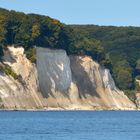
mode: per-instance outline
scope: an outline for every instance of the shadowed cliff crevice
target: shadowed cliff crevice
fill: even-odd
[[[88,74],[87,73],[81,65],[82,61],[83,60],[80,60],[76,57],[78,56],[70,56],[71,68],[73,80],[74,80],[78,88],[80,97],[80,99],[83,95],[86,99],[86,94],[87,94],[98,97],[98,98],[101,97],[97,94],[96,89],[96,88],[91,81]]]

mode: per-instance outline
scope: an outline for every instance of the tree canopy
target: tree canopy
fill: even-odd
[[[99,41],[100,41],[101,45],[104,49],[105,57],[104,63],[111,71],[117,85],[120,89],[127,90],[134,90],[136,89],[135,78],[140,75],[140,27],[124,27],[106,26],[86,25],[68,25],[72,28],[73,28],[76,33],[84,36],[90,39],[95,39]]]

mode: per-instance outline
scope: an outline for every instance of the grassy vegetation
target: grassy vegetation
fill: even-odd
[[[36,48],[29,48],[29,49],[25,51],[26,56],[32,63],[36,63]]]
[[[12,76],[15,80],[16,78],[17,80],[18,76],[11,68],[11,67],[5,64],[0,64],[0,72],[3,72],[7,75]]]

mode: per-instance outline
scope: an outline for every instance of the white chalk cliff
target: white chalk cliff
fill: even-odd
[[[21,47],[15,48],[11,45],[5,53],[3,59],[3,63],[9,65],[14,72],[19,75],[20,79],[15,79],[11,76],[9,76],[4,73],[0,73],[0,105],[5,108],[10,109],[33,109],[37,108],[54,109],[84,109],[88,110],[101,109],[123,109],[121,110],[130,109],[135,109],[135,105],[131,102],[125,94],[116,87],[114,82],[110,74],[109,70],[101,67],[97,62],[93,61],[90,57],[86,56],[68,56],[64,50],[53,50],[42,48],[37,48],[37,65],[33,64],[28,60],[24,54],[24,49]]]
[[[140,92],[138,92],[140,91],[136,92],[135,96],[136,94],[136,101],[135,101],[138,109],[140,109]],[[136,81],[138,85],[139,87],[140,85],[140,80],[138,79],[136,79]]]
[[[14,72],[21,77],[19,79],[15,79],[11,76],[9,76],[3,73],[0,73],[0,97],[2,102],[1,104],[4,108],[9,109],[20,109],[37,108],[42,106],[41,94],[38,91],[37,77],[37,73],[35,65],[30,62],[25,56],[24,54],[24,50],[22,47],[18,48],[14,48],[12,45],[10,48],[9,46],[7,51],[5,51],[3,59],[3,63],[9,65]]]

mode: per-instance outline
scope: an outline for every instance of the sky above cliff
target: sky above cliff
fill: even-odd
[[[140,26],[140,7],[139,9],[140,4],[140,0],[0,0],[0,7],[12,10],[21,11],[27,13],[34,13],[46,15],[58,19],[62,22],[68,24],[90,24],[107,25],[128,26]]]

